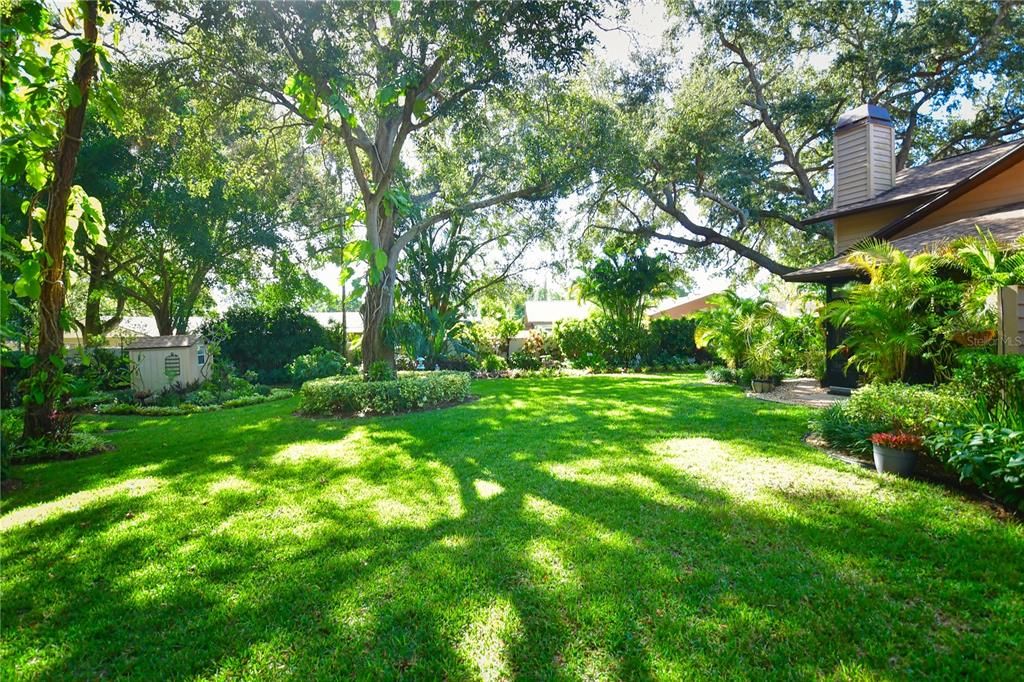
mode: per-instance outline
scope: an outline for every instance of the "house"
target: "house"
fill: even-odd
[[[524,325],[525,330],[552,331],[556,322],[567,319],[585,319],[590,315],[594,308],[589,302],[572,300],[531,300],[525,302]]]
[[[721,291],[709,294],[695,297],[665,301],[647,311],[647,315],[649,319],[662,318],[678,319],[689,316],[713,306],[708,299]]]
[[[803,221],[808,224],[829,221],[834,225],[834,246],[836,258],[783,276],[790,282],[816,282],[826,285],[826,300],[835,300],[842,285],[864,277],[844,258],[859,244],[868,239],[886,240],[910,255],[936,249],[958,238],[974,235],[980,227],[1002,242],[1012,243],[1024,235],[1024,139],[994,145],[896,172],[892,120],[884,108],[866,104],[841,115],[834,134],[834,206]],[[1021,287],[1012,287],[1003,292],[1005,310],[1014,312],[1001,320],[1001,352],[1023,352],[1019,330],[1024,327]],[[825,382],[838,391],[856,386],[856,375],[846,370],[844,357],[829,356]],[[828,344],[830,351],[841,344],[841,330],[829,329]]]
[[[132,362],[132,388],[136,391],[148,391],[156,393],[176,383],[185,386],[203,381],[210,377],[213,361],[208,351],[206,339],[197,335],[172,335],[141,338],[127,345],[124,351]]]

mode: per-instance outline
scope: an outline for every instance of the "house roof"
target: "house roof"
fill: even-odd
[[[991,234],[998,242],[1011,243],[1024,237],[1024,202],[998,208],[982,215],[960,219],[891,241],[892,246],[910,255],[936,250],[956,239],[974,235],[978,228]],[[819,282],[848,278],[856,273],[856,268],[847,262],[849,251],[826,262],[785,275],[784,279],[797,282]]]
[[[707,303],[708,298],[720,292],[713,292],[705,295],[687,298],[680,298],[664,301],[657,306],[648,309],[647,313],[648,317],[669,316],[677,315],[680,316],[686,315],[703,309],[709,307]]]
[[[127,350],[152,349],[187,348],[201,341],[202,337],[195,335],[172,335],[168,336],[163,336],[147,337],[141,338],[125,346]]]
[[[806,225],[881,207],[913,201],[932,200],[978,176],[989,168],[1024,155],[1024,138],[1013,141],[994,145],[903,170],[896,174],[894,187],[870,199],[839,207],[833,207],[819,212],[804,220]]]
[[[129,335],[152,337],[160,336],[156,321],[152,316],[125,316],[110,335],[112,336]],[[204,322],[204,318],[197,316],[188,317],[187,328],[188,332],[194,332],[198,330]]]
[[[564,319],[582,319],[587,317],[594,307],[588,302],[580,302],[573,300],[541,300],[525,301],[525,318],[528,323],[552,323]]]

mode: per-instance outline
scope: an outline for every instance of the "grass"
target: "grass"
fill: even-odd
[[[706,385],[696,374],[475,382],[480,401],[446,410],[367,420],[309,420],[292,416],[295,400],[177,418],[94,417],[92,428],[107,429],[118,450],[88,459],[16,468],[26,486],[2,500],[2,678],[67,679],[132,676],[142,679],[531,678],[897,678],[919,676],[1020,679],[1024,674],[1024,532],[1019,524],[996,520],[984,508],[940,488],[851,468],[801,444],[808,410],[746,399],[734,388]]]

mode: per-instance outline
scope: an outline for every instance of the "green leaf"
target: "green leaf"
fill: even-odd
[[[388,262],[388,254],[382,249],[378,249],[374,254],[374,265],[377,270],[382,271],[386,269]]]
[[[39,190],[43,189],[46,185],[49,179],[49,173],[46,167],[45,163],[41,157],[31,158],[27,160],[25,170],[26,180],[34,189]]]
[[[22,369],[26,369],[30,367],[34,364],[36,357],[33,355],[24,355],[19,359],[19,364]]]
[[[390,5],[390,14],[393,16],[397,15],[401,9],[401,0],[391,0]]]
[[[82,94],[78,87],[73,82],[68,84],[67,91],[68,100],[71,107],[80,107],[82,100]]]
[[[414,115],[420,118],[426,117],[427,111],[427,103],[425,99],[416,99],[413,105],[412,110]]]

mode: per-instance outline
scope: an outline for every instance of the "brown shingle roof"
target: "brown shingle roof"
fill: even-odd
[[[988,166],[1024,147],[1024,138],[1014,141],[990,146],[901,171],[896,175],[894,187],[871,199],[836,208],[828,208],[805,219],[803,223],[813,223],[874,208],[920,199],[929,199],[953,187]]]
[[[190,347],[201,340],[201,336],[191,335],[172,335],[168,336],[161,336],[141,338],[124,347],[128,350],[145,349],[176,348],[181,348]]]
[[[977,228],[990,233],[999,242],[1012,243],[1024,236],[1024,202],[996,209],[984,215],[961,219],[890,241],[894,247],[910,255],[936,250],[942,246],[959,238],[974,235]],[[856,268],[846,261],[849,250],[843,254],[826,262],[785,275],[784,280],[800,282],[817,282],[848,278],[856,273]]]

